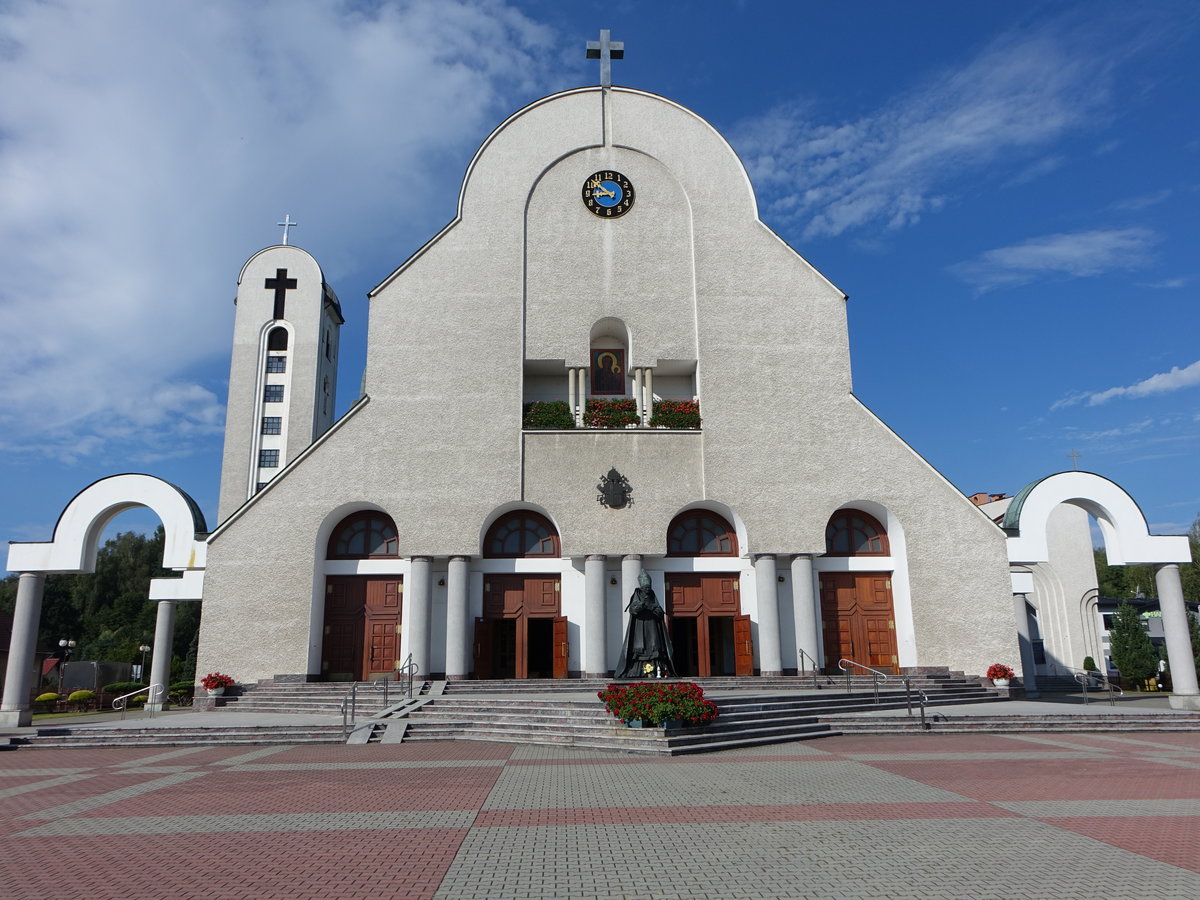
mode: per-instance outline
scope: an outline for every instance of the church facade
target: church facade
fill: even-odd
[[[340,310],[314,259],[299,248],[281,245],[256,253],[240,277],[220,521],[208,540],[198,667],[238,678],[363,679],[387,677],[409,654],[422,674],[451,677],[561,677],[609,674],[619,654],[627,601],[644,570],[666,610],[679,670],[686,675],[745,675],[833,669],[842,657],[884,671],[937,666],[981,675],[992,662],[1019,658],[1004,531],[869,411],[852,393],[845,295],[759,220],[749,176],[729,144],[699,116],[663,98],[633,89],[596,87],[559,93],[515,113],[489,136],[466,172],[456,218],[370,293],[369,344],[362,396],[336,424],[327,414]]]
[[[312,254],[285,242],[253,254],[238,278],[218,525],[213,530],[185,490],[149,475],[121,473],[86,486],[62,511],[49,542],[10,542],[7,568],[19,574],[0,725],[28,725],[38,676],[36,646],[46,574],[94,571],[99,536],[115,515],[136,505],[151,508],[165,525],[164,567],[177,575],[152,580],[149,599],[158,602],[149,706],[164,706],[176,606],[203,601],[197,672],[225,672],[237,680],[383,680],[410,662],[423,679],[609,677],[618,665],[630,596],[646,580],[665,611],[676,671],[686,677],[834,672],[845,662],[889,673],[938,668],[981,677],[993,662],[1012,664],[1032,697],[1038,674],[1063,674],[1100,649],[1089,521],[1097,522],[1110,564],[1152,565],[1177,708],[1200,709],[1180,575],[1191,554],[1186,536],[1151,536],[1138,504],[1117,484],[1088,472],[1063,472],[1033,481],[1014,496],[962,494],[857,399],[852,390],[845,295],[759,220],[751,180],[729,144],[702,118],[659,95],[608,85],[601,33],[602,85],[547,97],[513,114],[486,139],[465,174],[455,219],[370,292],[368,351],[361,395],[335,420],[341,306]]]

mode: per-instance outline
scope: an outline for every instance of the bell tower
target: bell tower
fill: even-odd
[[[320,267],[309,253],[289,244],[285,243],[263,249],[250,258],[243,267],[238,279],[218,517],[223,521],[333,424],[340,325],[344,323],[338,298],[324,280]]]

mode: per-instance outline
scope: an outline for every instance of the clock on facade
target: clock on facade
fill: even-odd
[[[603,170],[594,173],[585,180],[582,192],[582,199],[586,208],[596,216],[608,218],[618,217],[628,212],[634,203],[635,195],[631,182],[621,173],[609,170]]]

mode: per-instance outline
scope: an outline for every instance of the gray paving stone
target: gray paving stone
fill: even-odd
[[[435,897],[511,896],[541,900],[564,897],[711,898],[894,898],[900,900],[1002,900],[1060,898],[1134,898],[1152,896],[1157,900],[1191,900],[1200,895],[1200,875],[1158,862],[1031,820],[1006,820],[998,831],[997,820],[958,819],[882,822],[756,823],[729,825],[581,826],[525,828],[476,828],[468,834]],[[502,865],[506,894],[481,891],[480,868]]]

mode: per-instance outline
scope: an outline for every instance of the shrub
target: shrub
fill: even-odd
[[[194,693],[194,684],[191,680],[171,683],[168,687],[168,693],[173,694],[186,694],[190,695]]]
[[[689,401],[675,400],[661,400],[654,403],[652,417],[649,424],[652,428],[661,426],[674,429],[699,429],[701,425],[699,402],[694,400]]]
[[[690,724],[699,725],[708,724],[718,716],[717,705],[712,701],[704,699],[702,688],[694,683],[652,683],[640,682],[626,685],[611,684],[597,695],[605,704],[609,712],[621,720],[641,719],[645,723],[657,725],[668,719],[681,719]]]
[[[141,682],[117,682],[102,687],[102,692],[120,695],[126,694],[132,691],[146,688],[145,684]]]
[[[95,692],[88,690],[79,690],[71,693],[67,699],[68,705],[78,711],[85,711],[91,708],[96,698]]]
[[[60,697],[56,692],[45,692],[37,696],[34,701],[35,705],[40,707],[45,712],[54,712]]]
[[[613,399],[588,399],[585,406],[584,425],[591,428],[621,428],[628,424],[639,424],[636,402],[632,399],[622,398]]]
[[[536,401],[525,404],[523,408],[522,429],[570,429],[575,427],[575,420],[567,402],[560,400],[558,401]]]
[[[1098,671],[1094,658],[1089,655],[1084,658],[1083,665],[1083,669],[1089,672]]]
[[[1115,613],[1110,630],[1111,656],[1114,664],[1127,683],[1138,688],[1158,670],[1158,657],[1142,622],[1141,613],[1131,604],[1122,601]]]

